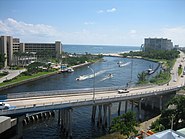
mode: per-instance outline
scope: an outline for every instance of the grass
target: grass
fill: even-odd
[[[0,83],[0,87],[14,84],[19,83],[26,80],[32,79],[45,75],[52,73],[55,73],[53,72],[40,72],[35,74],[34,74],[30,76],[20,75],[18,76],[13,79],[6,82]]]
[[[159,60],[157,61],[163,63],[166,68],[166,71],[165,72],[161,72],[149,81],[152,83],[157,84],[159,85],[168,83],[171,79],[171,76],[170,71],[173,66],[174,66],[176,59],[172,59],[174,60]]]
[[[161,72],[150,80],[149,82],[155,84],[159,84],[157,85],[168,83],[171,79],[170,69],[169,71]],[[167,69],[169,69],[174,66],[176,59],[168,61],[169,60],[161,59],[157,59],[145,58],[143,59],[148,60],[161,63],[164,65],[161,65]],[[142,83],[138,83],[141,84],[145,84],[148,82],[144,82]]]
[[[152,83],[158,84],[158,85],[167,83],[171,80],[171,76],[169,72],[163,72],[157,75],[149,81]]]

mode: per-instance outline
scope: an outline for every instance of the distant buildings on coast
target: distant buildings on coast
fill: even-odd
[[[156,50],[169,50],[173,49],[173,45],[172,41],[166,38],[165,39],[163,38],[145,38],[144,43],[144,49],[143,47],[144,51],[146,51],[151,49]]]
[[[55,41],[55,43],[21,43],[19,38],[14,38],[11,36],[0,36],[0,53],[5,55],[6,59],[4,64],[5,68],[6,66],[10,66],[15,64],[15,58],[14,56],[15,52],[25,53],[29,53],[36,54],[37,52],[48,51],[54,54],[55,58],[56,57],[60,54],[61,54],[62,50],[62,45],[60,41]],[[28,59],[29,60],[35,59],[35,57],[33,56]],[[25,60],[27,59],[23,59],[21,60]]]
[[[19,58],[20,63],[25,63],[29,64],[31,61],[35,61],[36,59],[36,55],[37,53],[41,53],[44,51],[48,51],[54,57],[58,57],[62,52],[62,45],[60,41],[56,41],[53,43],[22,43],[19,38],[14,38],[11,36],[0,36],[0,53],[5,55],[6,59],[4,65],[5,67],[13,65],[16,65],[16,52],[32,54],[31,56],[26,58],[26,57]],[[174,48],[179,49],[179,46],[177,45],[176,44],[173,48],[173,44],[172,41],[166,38],[145,38],[144,40],[144,44],[142,45],[142,49],[145,51],[152,50],[150,49],[157,50],[170,50]]]

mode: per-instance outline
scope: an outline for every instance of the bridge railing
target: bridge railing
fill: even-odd
[[[60,90],[44,91],[27,92],[15,93],[7,94],[7,97],[5,98],[10,99],[21,98],[34,97],[45,96],[60,95],[75,94],[84,93],[88,93],[93,92],[93,88],[83,88],[81,89],[76,89]],[[112,91],[125,88],[125,86],[114,86],[112,87],[105,87],[95,88],[96,93],[97,92],[104,91]],[[136,89],[147,88],[155,86],[153,85],[144,85],[140,86],[134,86],[130,88],[131,90]]]
[[[7,94],[7,99],[23,98],[30,97],[48,96],[55,95],[59,95],[72,94],[87,93],[93,92],[93,88],[83,88],[81,89],[76,89],[60,90],[44,91],[28,92],[15,93]],[[116,90],[120,88],[124,88],[123,87],[117,86],[113,87],[105,87],[95,88],[95,91],[107,91]]]
[[[23,104],[22,106],[7,110],[2,110],[0,111],[0,115],[3,115],[20,113],[20,111],[23,113],[38,111],[40,110],[41,111],[51,109],[55,109],[55,106],[60,105],[60,109],[62,105],[63,106],[68,105],[68,107],[74,106],[81,104],[82,106],[85,105],[89,104],[90,105],[94,104],[94,103],[91,97],[87,99],[78,99],[70,101],[60,101],[44,103],[40,103],[29,105],[25,105]],[[141,92],[141,91],[134,93],[116,94],[112,96],[96,97],[95,99],[95,103],[99,103],[114,102],[119,101],[124,99],[125,100],[129,100],[129,99],[145,97],[153,95],[159,95],[168,92],[180,90],[180,88],[183,86],[175,86],[173,87],[169,87],[157,89],[154,90]]]

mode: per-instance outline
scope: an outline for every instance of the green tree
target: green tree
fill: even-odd
[[[151,124],[151,129],[155,132],[159,132],[165,130],[165,127],[161,124],[159,119],[156,120],[156,121]]]
[[[143,71],[144,72],[138,73],[138,77],[137,75],[138,79],[138,82],[139,84],[144,83],[147,81],[146,76],[147,78],[147,74]]]
[[[165,127],[162,129],[169,129],[171,128],[172,120],[173,117],[173,129],[175,130],[185,127],[185,115],[184,117],[185,113],[185,96],[177,96],[175,97],[169,101],[168,105],[166,106],[169,107],[169,105],[173,105],[177,108],[173,109],[168,109],[168,108],[163,111],[162,112],[160,117],[159,120],[158,120],[154,122],[152,127],[151,128],[155,130],[157,130],[158,127],[157,126],[161,125]]]
[[[31,74],[36,73],[42,70],[38,67],[43,66],[44,66],[44,64],[40,62],[36,62],[29,64],[27,67],[27,72]]]
[[[19,52],[14,52],[13,54],[16,60],[14,64],[17,65],[19,65],[19,60],[21,56],[21,53]]]
[[[137,130],[135,128],[138,124],[136,120],[135,114],[132,112],[128,112],[124,114],[121,114],[123,115],[117,117],[113,119],[111,129],[110,131],[113,132],[120,132],[120,134],[126,135],[128,138],[132,133],[136,134],[137,132]]]
[[[122,54],[124,57],[129,56],[133,56],[131,55],[136,56],[140,56],[145,58],[160,59],[171,60],[177,58],[178,58],[179,54],[179,51],[175,50],[157,50],[149,49],[146,51],[142,51],[134,52],[130,51],[132,52]]]

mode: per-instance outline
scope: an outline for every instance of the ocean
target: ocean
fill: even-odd
[[[140,50],[140,47],[138,46],[114,46],[106,45],[108,46],[104,45],[70,45],[64,44],[63,47],[64,52],[72,53],[81,54],[85,54],[86,52],[88,53],[95,54],[99,54],[101,53],[105,54],[114,53],[119,53],[132,51],[136,51]]]

